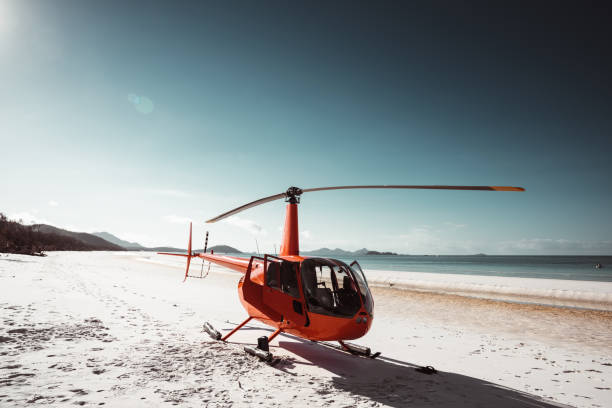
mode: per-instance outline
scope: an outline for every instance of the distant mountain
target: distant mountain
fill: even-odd
[[[131,251],[157,252],[171,252],[186,253],[186,249],[171,247],[145,247],[139,246],[141,247],[131,247],[123,248],[124,250]]]
[[[224,245],[217,245],[207,248],[207,253],[213,251],[216,253],[228,253],[239,254],[244,252],[230,246]],[[174,252],[187,253],[186,249],[182,249],[169,247],[158,247],[154,248],[145,248],[140,250],[147,251],[170,252]],[[202,253],[204,249],[192,249],[193,253]]]
[[[107,232],[93,232],[92,234],[114,244],[130,250],[142,250],[146,248],[135,242],[129,242],[121,239]]]
[[[186,253],[186,249],[182,248],[168,247],[163,246],[157,247],[145,247],[136,242],[131,242],[123,240],[108,232],[95,232],[91,234],[103,239],[111,243],[119,246],[126,250],[133,251],[162,252],[173,252]],[[239,250],[227,245],[217,245],[208,248],[207,251],[213,250],[218,253],[243,253]],[[194,252],[202,252],[202,250],[193,249]]]
[[[138,250],[150,252],[178,252],[187,253],[186,249],[177,248],[173,247],[144,247],[140,249],[136,249],[128,248],[128,250]]]
[[[209,247],[207,250],[208,252],[213,251],[216,253],[234,253],[239,254],[237,253],[242,253],[242,251],[227,245],[214,245],[216,246]]]
[[[124,249],[93,235],[82,233],[76,233],[47,225],[40,224],[36,225],[24,225],[16,221],[11,221],[0,212],[0,252],[9,253],[14,253],[30,255],[44,255],[44,251],[80,251],[103,250],[122,250]]]
[[[70,231],[45,224],[38,224],[27,226],[9,220],[0,212],[0,252],[5,252],[31,254],[39,254],[43,251],[66,250],[106,250],[119,251],[126,250],[135,251],[168,252],[186,253],[186,249],[171,247],[145,247],[137,243],[123,240],[108,232],[96,232],[91,234],[87,233]],[[239,250],[228,245],[216,245],[207,249],[219,253],[243,253]],[[202,252],[202,250],[194,250],[194,252]]]
[[[115,251],[124,249],[123,247],[110,242],[98,236],[86,233],[78,232],[74,232],[44,224],[36,224],[32,226],[33,230],[45,233],[55,234],[68,237],[73,238],[89,246],[91,250],[111,250]]]
[[[349,251],[338,248],[333,249],[325,248],[321,248],[316,250],[308,251],[300,251],[300,255],[317,255],[326,257],[327,256],[357,256],[366,255],[371,251],[365,248],[360,249],[355,251]]]
[[[386,251],[386,252],[373,251],[369,251],[365,254],[368,255],[398,255],[398,254],[394,252],[390,252]]]

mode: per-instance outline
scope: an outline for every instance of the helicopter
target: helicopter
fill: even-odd
[[[190,224],[187,254],[161,252],[157,254],[185,257],[187,264],[184,282],[188,277],[191,258],[200,258],[243,274],[238,283],[238,297],[249,317],[223,336],[208,321],[202,326],[212,339],[224,342],[253,319],[275,329],[271,335],[258,338],[256,347],[245,346],[244,351],[269,362],[274,358],[269,350],[269,344],[279,333],[286,333],[363,357],[376,358],[380,353],[372,353],[370,348],[349,342],[364,336],[371,328],[374,316],[374,300],[363,270],[356,260],[349,264],[336,259],[300,256],[298,226],[298,206],[303,193],[347,189],[416,189],[439,190],[520,191],[525,191],[523,187],[491,186],[407,185],[363,185],[310,188],[289,187],[285,192],[256,200],[231,210],[205,222],[213,223],[253,207],[282,198],[287,202],[282,241],[278,255],[253,256],[246,258],[206,253],[207,238],[203,253],[192,253],[192,224]],[[333,345],[329,341],[339,342],[339,346]]]

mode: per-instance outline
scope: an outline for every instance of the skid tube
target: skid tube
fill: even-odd
[[[365,357],[373,359],[378,357],[382,354],[379,352],[372,353],[369,347],[359,345],[352,343],[339,340],[338,343],[341,345],[336,345],[324,341],[316,342],[324,346],[345,352],[349,353],[353,355]]]
[[[269,351],[269,344],[276,336],[282,332],[282,328],[279,328],[268,337],[264,336],[258,338],[258,342],[257,347],[249,346],[244,346],[244,351],[265,361],[268,363],[272,363],[273,359],[273,355]]]
[[[273,361],[273,356],[269,351],[268,344],[283,330],[279,328],[268,337],[264,336],[259,338],[257,347],[249,346],[244,346],[244,351],[269,363]],[[221,333],[215,329],[209,322],[205,322],[203,326],[203,330],[206,331],[213,340],[219,340],[224,342],[231,336],[240,329],[253,318],[250,316],[223,337],[222,337]]]

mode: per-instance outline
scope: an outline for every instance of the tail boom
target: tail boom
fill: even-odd
[[[233,270],[241,273],[245,274],[247,270],[249,265],[250,259],[244,258],[221,255],[207,254],[197,254],[193,255],[219,265]]]

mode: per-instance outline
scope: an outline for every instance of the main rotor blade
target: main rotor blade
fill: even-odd
[[[521,187],[499,186],[457,186],[435,185],[364,185],[360,186],[347,186],[325,187],[302,189],[297,195],[307,192],[348,189],[421,189],[444,190],[470,190],[493,191],[526,191]],[[213,223],[245,210],[252,207],[279,199],[287,197],[287,192],[285,192],[260,199],[236,208],[211,219],[206,221],[206,223]]]
[[[286,193],[281,193],[267,197],[257,200],[236,208],[220,215],[216,217],[206,221],[206,223],[213,223],[245,210],[252,207],[272,201],[286,197]]]
[[[446,190],[472,190],[495,191],[526,191],[521,187],[499,186],[458,186],[436,185],[365,185],[361,186],[348,186],[326,187],[303,189],[302,192],[322,191],[344,189],[423,189]]]

